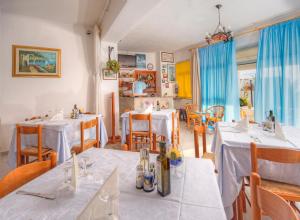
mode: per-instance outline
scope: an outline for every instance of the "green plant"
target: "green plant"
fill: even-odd
[[[248,106],[248,101],[246,97],[242,98],[240,98],[240,104],[241,108],[243,106]]]
[[[120,66],[117,60],[108,60],[106,64],[106,68],[114,72],[114,73],[118,73],[120,69]]]

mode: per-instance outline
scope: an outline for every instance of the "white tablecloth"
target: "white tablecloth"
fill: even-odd
[[[153,111],[152,114],[152,130],[154,134],[165,136],[166,138],[166,142],[168,145],[171,144],[172,122],[172,112],[173,112],[177,111],[174,109],[164,109],[166,110],[157,111]],[[129,112],[128,112],[121,114],[122,122],[122,144],[126,143],[126,137],[129,133]],[[143,131],[148,130],[148,123],[143,121],[133,121],[133,130],[136,131]],[[138,112],[133,111],[130,113],[134,114]]]
[[[69,119],[71,118],[56,121],[44,120],[39,119],[20,123],[26,125],[36,125],[40,124],[43,125],[42,137],[43,145],[44,147],[48,147],[53,149],[57,152],[58,156],[58,161],[60,164],[71,157],[71,150],[72,146],[80,143],[80,125],[81,121],[86,121],[91,120],[97,116],[95,115],[81,115],[80,119]],[[9,158],[8,162],[10,167],[16,167],[16,128],[14,130],[9,151]],[[99,119],[100,144],[102,148],[105,146],[108,140],[106,129],[101,115],[98,115]],[[22,147],[27,146],[37,146],[37,135],[22,135]],[[85,130],[85,138],[96,138],[96,133],[95,128]]]
[[[87,170],[104,179],[108,177],[115,167],[119,167],[120,191],[120,219],[125,220],[137,220],[141,219],[146,220],[180,220],[202,219],[219,220],[226,219],[216,179],[212,162],[210,160],[206,160],[191,158],[186,158],[185,163],[182,168],[184,172],[183,178],[179,179],[172,176],[171,188],[172,193],[168,196],[162,197],[155,191],[149,193],[135,189],[135,170],[139,157],[139,153],[119,151],[115,150],[101,149],[92,148],[79,155],[79,158],[88,155],[90,159],[95,161],[94,165]],[[55,200],[48,200],[30,196],[18,195],[13,192],[7,196],[0,200],[0,219],[12,220],[16,219],[20,220],[25,219],[65,219],[75,219],[81,212],[95,194],[102,184],[91,180],[86,179],[86,177],[80,177],[80,186],[78,191],[74,194],[65,195],[60,192]],[[63,164],[21,187],[22,190],[33,190],[46,193],[56,192],[64,179]],[[152,161],[156,158],[152,154]]]
[[[242,180],[244,176],[250,176],[251,168],[250,143],[255,141],[258,147],[272,147],[290,148],[300,150],[300,129],[292,127],[282,127],[289,141],[284,141],[279,139],[272,133],[262,130],[262,128],[257,125],[251,125],[251,126],[248,132],[241,132],[234,128],[235,123],[221,122],[217,126],[216,131],[212,145],[212,150],[216,155],[216,168],[218,171],[218,182],[223,202],[228,219],[232,218],[232,204],[238,195],[241,187]],[[300,185],[300,165],[296,164],[280,164],[261,160],[263,161],[259,161],[259,172],[262,177],[269,179]],[[260,141],[262,143],[257,143],[255,139]]]

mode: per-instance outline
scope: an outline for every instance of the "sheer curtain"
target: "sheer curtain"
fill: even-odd
[[[191,63],[192,69],[192,98],[193,104],[196,104],[201,110],[202,105],[201,104],[201,97],[200,82],[201,82],[199,70],[199,58],[198,51],[197,49],[193,49],[192,52],[192,65]]]
[[[300,127],[300,44],[300,18],[283,23],[279,24],[263,29],[260,33],[259,45],[257,61],[257,71],[255,89],[255,120],[259,122],[264,121],[266,113],[272,109],[277,120],[285,124]]]
[[[225,121],[230,121],[233,119],[238,120],[240,116],[239,112],[240,110],[239,102],[238,79],[235,49],[235,41],[225,42],[227,43],[222,42],[203,48],[199,48],[199,55],[201,86],[202,110],[205,111],[209,107],[215,105],[221,105],[225,107],[224,118]]]

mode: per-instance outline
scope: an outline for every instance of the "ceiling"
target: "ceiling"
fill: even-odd
[[[137,23],[137,25],[129,31],[125,37],[119,41],[119,49],[127,51],[143,51],[148,52],[165,50],[168,51],[174,51],[198,43],[204,39],[206,32],[213,32],[216,27],[218,21],[217,12],[215,5],[221,2],[214,0],[161,0],[161,2],[142,18]],[[222,0],[223,7],[221,11],[222,23],[226,26],[231,26],[232,30],[236,32],[252,25],[258,22],[266,21],[272,19],[295,12],[300,11],[300,0]]]
[[[27,16],[48,20],[54,23],[65,24],[82,25],[87,26],[91,26],[98,22],[102,15],[106,4],[106,0],[0,0],[0,7],[2,12],[12,13],[20,15]]]

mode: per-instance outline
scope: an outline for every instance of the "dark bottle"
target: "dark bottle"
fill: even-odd
[[[156,110],[159,111],[160,111],[160,105],[159,101],[157,101],[157,105]]]
[[[156,162],[157,169],[156,167],[157,185],[157,190],[160,195],[164,197],[171,193],[170,171],[170,163],[169,159],[166,155],[166,143],[164,142],[160,142],[159,145],[160,149],[160,153],[157,157]]]

